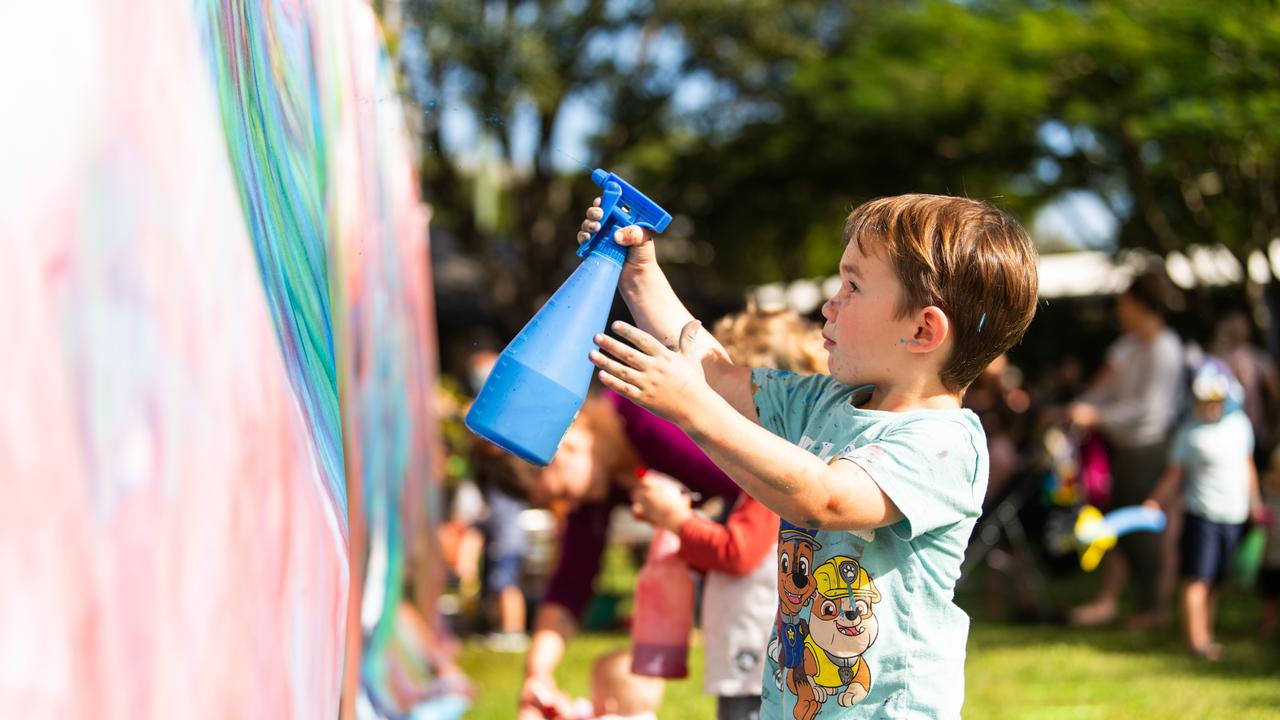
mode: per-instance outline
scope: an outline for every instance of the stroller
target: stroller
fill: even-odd
[[[1109,496],[1110,477],[1105,448],[1099,436],[1069,426],[1050,424],[1039,434],[1032,451],[1008,483],[988,498],[983,514],[974,530],[962,569],[961,584],[969,583],[985,567],[1004,574],[1014,582],[1020,596],[1017,619],[1044,622],[1058,619],[1058,610],[1049,599],[1045,569],[1056,574],[1077,568],[1075,524],[1080,511],[1086,504],[1105,505]]]

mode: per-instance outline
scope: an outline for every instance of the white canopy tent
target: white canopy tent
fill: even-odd
[[[1191,246],[1185,253],[1176,251],[1163,258],[1145,250],[1125,250],[1114,256],[1102,252],[1088,251],[1042,255],[1039,264],[1040,297],[1046,299],[1110,296],[1123,291],[1135,274],[1162,262],[1172,282],[1184,290],[1199,286],[1214,287],[1238,284],[1247,276],[1260,285],[1275,277],[1280,278],[1280,237],[1271,242],[1267,253],[1253,251],[1244,267],[1225,246]],[[809,278],[750,287],[747,294],[761,307],[785,306],[802,314],[813,312],[838,289],[840,281],[838,275],[825,278]]]

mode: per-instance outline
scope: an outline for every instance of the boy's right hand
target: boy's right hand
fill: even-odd
[[[651,232],[638,226],[626,226],[615,232],[613,239],[618,245],[629,248],[626,262],[623,269],[624,275],[643,271],[657,264],[656,255]],[[587,210],[585,219],[577,236],[579,246],[588,241],[600,228],[603,212],[600,208],[601,198],[596,196],[591,207]]]

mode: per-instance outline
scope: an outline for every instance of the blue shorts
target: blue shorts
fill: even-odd
[[[506,554],[493,558],[485,558],[484,587],[486,592],[491,593],[498,592],[510,587],[518,587],[520,583],[523,560],[523,556],[519,554]]]
[[[1184,579],[1199,579],[1222,583],[1228,576],[1234,551],[1243,534],[1244,524],[1218,523],[1188,512],[1185,516],[1180,542],[1180,576]]]

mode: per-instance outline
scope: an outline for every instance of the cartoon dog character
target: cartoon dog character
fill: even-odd
[[[863,655],[878,637],[878,622],[872,606],[882,598],[869,574],[856,559],[846,556],[835,556],[818,567],[813,574],[815,590],[809,621],[809,633],[806,639],[803,669],[804,678],[813,690],[813,698],[808,706],[797,705],[795,713],[796,720],[811,720],[829,697],[836,696],[841,706],[848,707],[865,700],[871,688],[871,673]]]
[[[787,687],[793,692],[802,692],[807,695],[811,694],[811,688],[803,682],[801,665],[803,660],[805,640],[809,633],[807,623],[798,616],[815,592],[811,576],[814,552],[822,547],[816,539],[816,531],[795,526],[783,520],[777,554],[777,578],[779,605],[776,637],[770,641],[768,652],[774,663],[774,679],[778,688],[782,689],[784,669],[792,671],[786,677]]]

